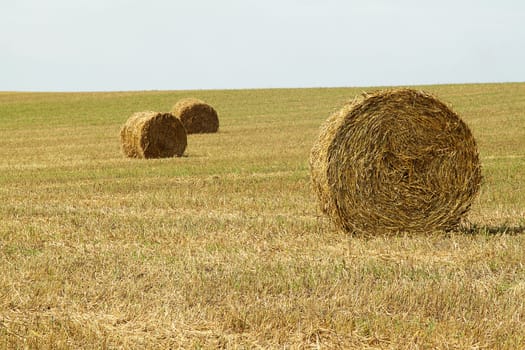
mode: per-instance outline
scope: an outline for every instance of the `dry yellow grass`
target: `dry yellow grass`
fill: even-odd
[[[469,217],[473,227],[463,232],[365,238],[349,236],[337,230],[318,213],[315,195],[311,192],[307,158],[320,124],[331,111],[359,93],[362,89],[336,89],[201,91],[195,93],[221,110],[221,133],[189,136],[188,157],[144,160],[123,159],[116,136],[123,121],[136,110],[160,109],[190,92],[152,92],[84,94],[0,94],[0,348],[78,349],[243,348],[510,349],[524,349],[525,245],[525,129],[525,84],[491,84],[424,87],[449,102],[469,125],[479,145],[484,177],[479,197],[474,201]]]

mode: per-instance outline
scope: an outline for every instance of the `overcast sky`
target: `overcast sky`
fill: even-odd
[[[451,83],[525,81],[525,0],[443,0],[439,1],[411,0],[147,0],[0,0],[0,91],[84,91],[307,87],[402,85]]]

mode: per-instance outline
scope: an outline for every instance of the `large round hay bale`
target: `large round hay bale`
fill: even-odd
[[[186,98],[178,101],[172,108],[172,113],[181,120],[188,134],[199,133],[213,133],[218,131],[219,123],[218,115],[215,109],[210,105],[198,99],[192,98]]]
[[[430,94],[410,89],[391,89],[363,95],[330,116],[321,129],[319,137],[313,147],[310,156],[310,166],[313,185],[323,211],[346,232],[365,234],[408,232],[427,232],[437,230],[450,230],[456,228],[469,209],[480,187],[481,169],[475,140],[466,124],[448,107]]]
[[[120,134],[122,149],[126,156],[137,158],[163,158],[177,156],[181,157],[187,147],[187,139],[186,132],[180,120],[170,113],[162,113],[149,111],[134,113],[127,121],[122,128]]]

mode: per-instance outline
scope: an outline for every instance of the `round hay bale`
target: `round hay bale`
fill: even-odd
[[[330,116],[321,128],[319,136],[311,151],[310,164],[312,182],[322,210],[345,231],[364,235],[404,232],[427,232],[437,230],[450,230],[456,228],[469,209],[481,183],[481,170],[476,143],[467,125],[448,107],[430,94],[410,89],[391,89],[363,95]]]
[[[126,156],[137,158],[163,158],[176,156],[181,157],[185,150],[187,145],[187,139],[186,132],[180,120],[170,113],[162,113],[149,111],[135,113],[129,118],[120,131],[120,136],[122,149]]]
[[[214,108],[208,104],[198,99],[192,98],[186,98],[178,101],[172,108],[172,113],[181,120],[188,134],[199,133],[213,133],[218,131],[219,123],[218,115]]]

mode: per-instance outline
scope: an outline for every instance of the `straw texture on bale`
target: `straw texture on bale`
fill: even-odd
[[[163,158],[177,156],[181,157],[187,147],[187,139],[186,132],[180,120],[175,117],[170,113],[162,113],[149,111],[134,113],[127,121],[122,128],[120,134],[122,149],[126,156],[137,158]]]
[[[368,235],[403,232],[428,232],[438,230],[451,230],[457,228],[470,208],[481,182],[481,170],[476,143],[469,128],[450,108],[428,93],[409,89],[391,89],[363,95],[330,116],[324,124],[310,154],[310,167],[313,186],[323,211],[346,232]]]
[[[178,101],[172,108],[172,113],[181,120],[188,134],[199,133],[214,133],[218,131],[219,123],[218,115],[215,109],[210,105],[198,99],[192,98],[186,98]]]

